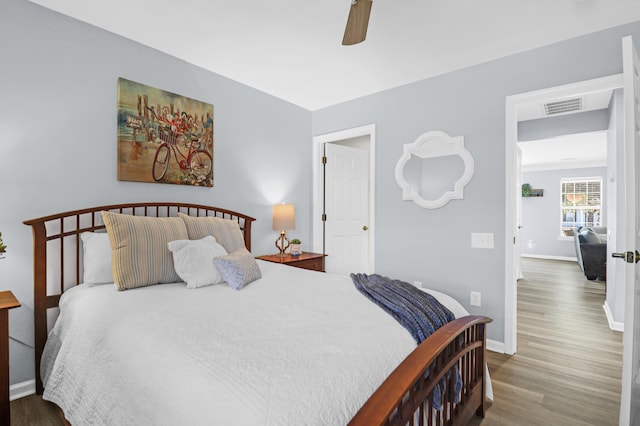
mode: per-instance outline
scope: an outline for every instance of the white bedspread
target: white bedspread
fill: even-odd
[[[189,290],[181,283],[160,285],[119,292],[114,285],[80,285],[66,292],[61,299],[61,313],[46,345],[43,361],[44,398],[59,405],[73,425],[103,424],[112,425],[344,425],[390,373],[416,346],[409,333],[392,318],[358,292],[349,278],[315,272],[259,261],[263,277],[237,292],[224,284]],[[466,315],[464,308],[454,300],[442,294],[434,294],[458,316]]]

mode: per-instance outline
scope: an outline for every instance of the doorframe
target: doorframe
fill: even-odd
[[[637,75],[638,65],[638,54],[632,36],[626,36],[622,38],[623,52],[624,100],[624,143],[625,211],[625,240],[618,243],[617,252],[621,246],[624,251],[637,252],[638,232],[638,205],[637,184],[638,180],[636,167],[638,155],[637,148],[638,139],[637,128],[638,113],[637,109],[638,87]],[[636,293],[638,280],[636,263],[625,262],[622,267],[624,274],[624,323],[620,415],[619,422],[620,426],[628,425],[635,416],[631,411],[633,406],[637,409],[637,404],[631,404],[634,397],[634,390],[639,384],[634,376],[635,362],[638,327],[638,294]],[[635,170],[631,174],[628,170]],[[614,264],[621,264],[617,260]]]
[[[375,123],[363,126],[324,134],[317,135],[313,137],[312,155],[313,191],[312,219],[313,227],[312,231],[313,245],[314,252],[322,252],[323,230],[322,222],[323,190],[323,169],[321,166],[321,161],[323,153],[323,145],[326,143],[338,143],[344,140],[364,136],[369,136],[369,207],[368,205],[369,240],[368,255],[369,273],[374,272],[375,248],[375,137],[376,132]]]
[[[505,155],[506,166],[505,187],[505,284],[504,345],[504,352],[510,355],[515,354],[517,349],[517,269],[514,263],[514,246],[521,243],[517,238],[517,220],[516,216],[518,199],[517,194],[520,189],[516,187],[516,146],[518,138],[517,131],[517,116],[519,104],[537,101],[542,102],[559,98],[574,96],[581,94],[620,88],[624,86],[623,73],[604,77],[512,95],[506,97],[506,114]]]

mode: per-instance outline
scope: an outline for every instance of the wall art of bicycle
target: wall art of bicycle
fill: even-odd
[[[214,138],[213,105],[119,77],[118,85],[118,180],[128,181],[190,185],[209,187],[213,187],[213,156]]]

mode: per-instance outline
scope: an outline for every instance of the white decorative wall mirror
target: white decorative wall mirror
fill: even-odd
[[[402,156],[396,164],[395,175],[396,180],[402,191],[402,200],[411,200],[419,206],[424,208],[433,209],[441,207],[453,199],[463,199],[463,187],[470,181],[474,171],[474,164],[473,157],[464,147],[464,140],[463,136],[453,137],[444,132],[438,131],[431,131],[419,136],[414,143],[404,145]]]

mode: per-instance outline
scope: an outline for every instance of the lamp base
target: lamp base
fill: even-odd
[[[275,240],[275,245],[277,249],[278,247],[280,256],[284,256],[285,255],[285,251],[289,248],[290,245],[289,240],[286,236],[286,234],[285,230],[282,230],[279,237]]]

